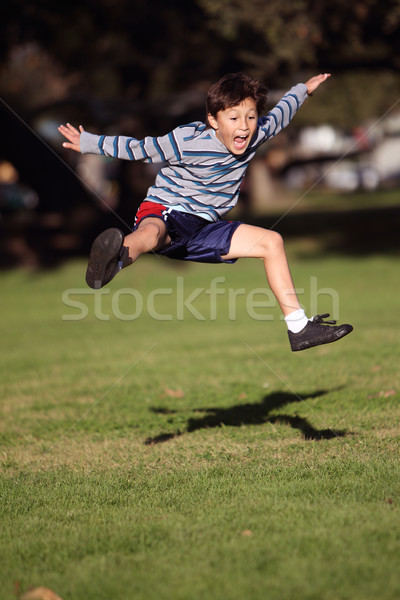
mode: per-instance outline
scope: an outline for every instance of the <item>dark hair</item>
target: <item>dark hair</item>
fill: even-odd
[[[207,96],[206,107],[207,115],[216,116],[217,112],[237,105],[249,97],[255,100],[257,108],[258,114],[261,114],[265,108],[267,99],[268,89],[261,81],[250,76],[244,73],[232,73],[224,76],[210,88]]]

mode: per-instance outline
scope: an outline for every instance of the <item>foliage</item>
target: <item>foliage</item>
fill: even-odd
[[[33,4],[20,0],[3,0],[2,10],[7,17],[1,22],[0,55],[4,60],[15,48],[29,44],[38,44],[69,73],[79,76],[75,84],[83,92],[109,97],[117,96],[122,93],[132,97],[161,97],[169,91],[212,80],[228,70],[246,69],[267,79],[273,85],[287,85],[287,80],[305,70],[347,71],[351,69],[399,69],[400,0],[358,0],[354,3],[341,0],[325,3],[318,0],[298,0],[291,2],[251,0],[174,0],[170,2],[138,0],[133,4],[128,0],[101,0],[97,2],[62,1],[57,3],[41,0]]]
[[[78,1],[54,3],[41,0],[34,5],[24,2],[11,0],[9,9],[8,24],[4,24],[5,31],[2,48],[3,56],[16,46],[31,43],[38,43],[68,71],[78,72],[81,92],[91,91],[99,96],[114,97],[123,92],[134,97],[159,95],[187,80],[194,81],[202,77],[203,71],[199,68],[204,58],[204,29],[196,27],[202,23],[201,12],[194,1],[173,0],[167,3],[161,2],[149,3],[145,0],[136,0],[134,5],[128,0],[89,2],[82,3]],[[214,63],[211,56],[206,68]]]
[[[273,0],[267,3],[254,0],[245,3],[239,0],[199,0],[209,16],[211,25],[221,36],[234,42],[236,52],[244,64],[250,65],[261,76],[272,76],[283,70],[286,74],[297,70],[305,65],[314,65],[314,48],[321,35],[307,13],[307,0],[299,0],[292,2],[282,2],[278,0]]]
[[[282,2],[278,0],[271,0],[267,3],[257,0],[198,0],[210,18],[212,27],[224,38],[234,40],[239,57],[263,76],[277,77],[281,73],[287,75],[305,68],[322,69],[326,71],[359,68],[387,68],[400,69],[399,50],[400,0],[393,0],[383,3],[378,0],[362,0],[352,3],[341,0],[334,0],[328,4],[317,0],[297,0],[293,2]]]

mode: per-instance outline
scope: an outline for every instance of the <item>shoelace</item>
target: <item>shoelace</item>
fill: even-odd
[[[320,315],[315,315],[313,318],[313,322],[315,323],[327,325],[334,325],[338,322],[335,320],[323,320],[330,316],[329,312],[324,314]]]

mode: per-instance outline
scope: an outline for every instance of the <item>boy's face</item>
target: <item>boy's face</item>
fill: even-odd
[[[215,116],[208,114],[208,120],[212,128],[215,130],[217,138],[222,142],[231,153],[238,155],[244,154],[256,130],[258,114],[255,100],[249,97],[237,105],[217,112]]]

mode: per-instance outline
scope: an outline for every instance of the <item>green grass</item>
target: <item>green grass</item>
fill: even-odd
[[[89,312],[83,320],[67,320],[80,314],[81,308],[62,304],[64,290],[83,287],[84,263],[71,263],[57,271],[36,274],[18,271],[0,274],[2,317],[0,393],[1,495],[0,562],[1,599],[14,599],[14,581],[23,589],[41,585],[54,589],[64,600],[246,599],[385,600],[400,597],[399,441],[398,306],[398,261],[393,257],[297,259],[296,248],[289,248],[295,284],[305,289],[300,301],[310,306],[310,278],[315,276],[318,289],[334,288],[339,296],[340,320],[353,323],[355,333],[338,343],[292,355],[278,308],[253,308],[256,314],[268,313],[270,321],[251,319],[245,306],[249,292],[265,285],[261,262],[241,260],[235,266],[181,265],[147,256],[116,279],[98,299],[96,319],[94,295],[72,294],[71,299],[86,303]],[[228,291],[218,296],[214,313],[207,293],[214,277],[226,278],[220,288],[245,291],[236,296],[236,315],[229,314]],[[165,292],[155,298],[155,310],[171,320],[154,320],[148,313],[149,294],[158,287]],[[201,290],[192,305],[206,320],[198,320],[181,304],[197,287]],[[330,295],[319,294],[318,312],[332,310]],[[139,291],[144,304],[141,317],[122,320],[114,314],[135,316]]]

